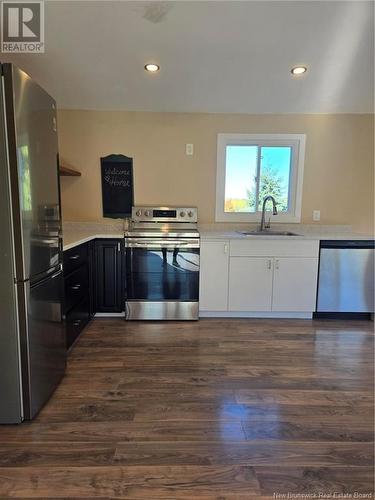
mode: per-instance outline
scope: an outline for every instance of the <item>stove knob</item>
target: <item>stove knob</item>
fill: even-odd
[[[147,217],[151,216],[151,211],[150,210],[146,210],[145,212],[145,216]]]
[[[190,218],[194,216],[194,212],[193,211],[189,211],[188,214],[188,215]]]
[[[184,215],[186,215],[184,211],[181,211],[179,215],[181,216],[179,217],[183,217],[182,218],[186,216]]]
[[[141,210],[137,210],[136,212],[136,216],[140,217],[142,215],[142,211]]]

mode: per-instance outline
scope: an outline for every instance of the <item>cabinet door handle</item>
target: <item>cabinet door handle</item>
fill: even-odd
[[[278,258],[275,262],[275,267],[278,271],[279,267],[279,262]]]
[[[224,254],[228,254],[229,246],[228,244],[224,244]]]
[[[76,260],[80,258],[80,255],[78,254],[72,256],[70,256],[69,259],[72,260]]]
[[[81,320],[77,320],[73,322],[73,326],[80,326],[81,322]]]
[[[79,290],[81,286],[80,284],[75,284],[77,285],[72,285],[71,288],[73,290]]]
[[[268,259],[267,267],[269,271],[270,270],[272,269],[272,259]]]
[[[119,253],[120,251],[120,242],[117,243],[117,249]]]

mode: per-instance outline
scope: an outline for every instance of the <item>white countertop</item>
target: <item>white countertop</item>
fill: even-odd
[[[295,240],[299,239],[318,240],[374,240],[374,235],[363,234],[353,231],[352,227],[348,225],[331,225],[299,224],[275,224],[271,225],[271,231],[289,231],[297,234],[297,236],[277,235],[245,235],[240,233],[240,231],[253,231],[258,229],[258,225],[252,224],[230,225],[226,223],[220,224],[201,224],[199,228],[200,234],[202,240],[219,240],[242,239],[252,240],[255,239],[262,239]]]
[[[68,250],[74,247],[92,240],[95,239],[102,239],[106,238],[111,239],[124,238],[124,232],[122,231],[107,233],[105,232],[101,233],[95,232],[88,230],[75,231],[65,230],[63,233],[63,251]]]
[[[258,235],[244,235],[231,228],[225,227],[219,228],[215,225],[201,225],[199,228],[201,240],[231,240],[236,239],[249,240],[260,239],[271,240],[298,240],[302,239],[313,240],[373,240],[375,235],[362,234],[353,232],[349,226],[309,226],[297,225],[294,227],[290,225],[280,226],[274,226],[272,230],[288,231],[295,232],[299,236],[292,236],[274,235],[270,236]],[[124,237],[124,229],[122,224],[117,222],[112,224],[90,223],[70,223],[64,224],[63,235],[63,249],[64,251],[94,239],[120,239]],[[243,226],[240,230],[244,230]]]
[[[300,239],[310,240],[373,240],[375,236],[350,232],[306,232],[295,230],[295,231],[298,235],[294,236],[282,235],[245,235],[235,231],[200,231],[201,240],[225,240],[238,239],[255,240],[253,239],[274,240],[302,240]]]

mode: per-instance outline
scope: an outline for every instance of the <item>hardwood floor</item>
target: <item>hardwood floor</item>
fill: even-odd
[[[252,499],[291,498],[295,494],[320,494],[320,498],[373,498],[373,322],[361,322],[269,320],[204,320],[194,323],[127,323],[120,319],[99,319],[92,322],[70,354],[67,375],[52,398],[34,421],[17,426],[0,426],[0,498],[79,499]]]

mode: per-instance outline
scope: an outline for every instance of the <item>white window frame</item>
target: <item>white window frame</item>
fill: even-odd
[[[279,223],[299,223],[301,219],[302,196],[305,153],[306,134],[237,134],[219,133],[217,143],[217,167],[216,190],[216,209],[215,218],[216,222],[256,222],[260,220],[260,212],[225,212],[225,188],[226,166],[226,146],[232,145],[284,146],[288,146],[292,148],[292,155],[289,188],[289,210],[272,217],[272,221]]]

